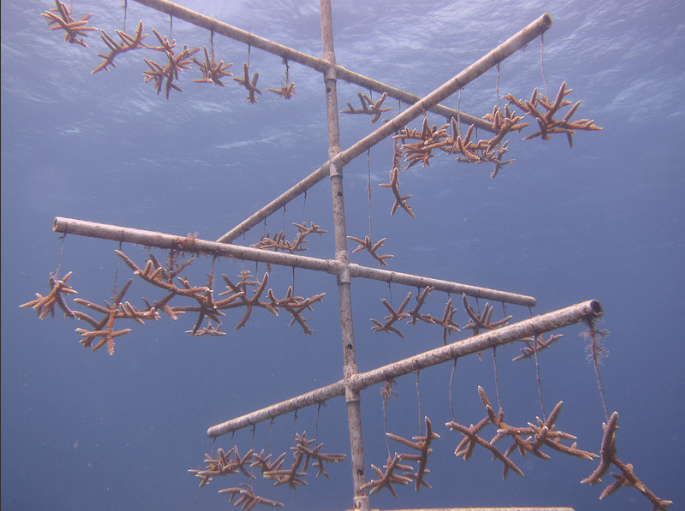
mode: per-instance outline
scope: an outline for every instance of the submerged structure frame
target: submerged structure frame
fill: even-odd
[[[421,98],[346,69],[336,63],[333,38],[331,0],[320,0],[323,49],[323,58],[314,57],[249,33],[165,0],[134,0],[137,2],[203,28],[276,55],[290,62],[296,62],[322,73],[327,106],[329,158],[318,169],[213,242],[199,239],[57,217],[54,222],[53,231],[193,253],[209,254],[325,272],[336,275],[339,298],[341,336],[344,366],[342,379],[326,386],[209,428],[207,434],[213,438],[337,396],[346,396],[353,485],[353,509],[370,511],[369,495],[363,487],[367,481],[361,424],[360,391],[368,386],[486,349],[599,317],[603,313],[599,302],[591,300],[494,330],[404,359],[361,374],[357,368],[352,310],[351,283],[353,278],[371,279],[424,288],[429,286],[442,291],[531,307],[537,305],[534,297],[369,267],[350,263],[347,243],[343,181],[344,167],[351,161],[428,111],[494,132],[493,123],[440,105],[441,102],[542,34],[552,26],[551,16],[544,14],[494,49],[426,96]],[[319,182],[330,177],[334,227],[335,259],[320,259],[233,245],[231,242]],[[387,95],[411,106],[347,149],[341,149],[338,114],[337,83],[338,78]]]

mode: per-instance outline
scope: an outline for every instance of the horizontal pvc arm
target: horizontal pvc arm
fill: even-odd
[[[414,275],[367,267],[355,264],[346,263],[333,259],[322,259],[204,240],[189,236],[182,236],[60,217],[55,217],[52,229],[57,232],[130,243],[146,246],[192,253],[214,255],[220,257],[227,257],[318,271],[339,275],[347,269],[351,277],[365,278],[421,288],[431,286],[440,291],[531,307],[537,305],[534,297]]]
[[[347,388],[358,391],[375,384],[451,360],[515,341],[600,317],[604,311],[597,300],[590,300],[488,332],[404,359],[400,361],[363,373],[359,373],[349,378],[301,395],[211,427],[207,431],[208,436],[214,438],[276,417],[315,404],[344,395]]]

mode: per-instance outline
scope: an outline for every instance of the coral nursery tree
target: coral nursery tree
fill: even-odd
[[[205,455],[204,467],[190,469],[204,487],[218,476],[244,476],[246,482],[218,490],[243,510],[261,505],[282,506],[280,501],[254,493],[256,472],[273,483],[295,489],[307,483],[308,469],[328,478],[328,464],[349,462],[353,483],[351,502],[353,509],[370,510],[370,495],[386,490],[397,498],[397,485],[428,489],[429,459],[439,435],[429,416],[422,417],[421,434],[408,438],[385,431],[399,451],[379,465],[365,463],[361,423],[361,390],[380,384],[384,418],[388,402],[395,394],[395,379],[410,374],[418,374],[426,368],[459,359],[517,341],[523,348],[514,360],[533,359],[538,368],[538,353],[551,347],[562,335],[546,333],[577,323],[586,323],[591,357],[604,404],[599,369],[605,331],[595,328],[603,309],[595,299],[516,322],[483,300],[532,307],[537,301],[530,296],[389,270],[391,255],[384,250],[385,238],[348,236],[343,185],[344,167],[385,140],[392,139],[393,153],[388,182],[380,185],[392,200],[389,213],[417,216],[410,204],[411,195],[400,189],[400,174],[419,163],[425,168],[435,156],[449,154],[460,164],[488,166],[494,179],[512,160],[507,158],[509,138],[529,128],[525,140],[564,136],[572,148],[575,132],[601,130],[591,119],[572,120],[581,103],[567,99],[572,91],[564,81],[553,98],[534,90],[529,100],[508,95],[480,118],[440,104],[550,28],[553,20],[546,13],[426,96],[419,97],[336,65],[330,0],[321,0],[322,58],[308,55],[164,0],[135,0],[211,32],[210,49],[182,45],[153,27],[148,35],[143,21],[139,21],[134,34],[91,27],[91,13],[75,20],[69,6],[57,0],[54,7],[43,13],[50,29],[63,33],[65,42],[88,48],[89,37],[98,33],[105,48],[93,73],[115,70],[115,60],[132,51],[143,55],[143,78],[158,95],[182,101],[181,77],[196,72],[195,83],[244,87],[248,103],[257,105],[264,89],[288,101],[296,95],[296,85],[290,78],[290,61],[322,73],[327,116],[328,158],[320,167],[215,241],[57,217],[54,231],[119,241],[117,256],[133,275],[105,304],[73,296],[76,292],[69,283],[73,271],[59,278],[59,269],[49,277],[50,292],[22,305],[36,310],[40,320],[59,312],[88,326],[77,328],[82,346],[97,351],[104,346],[113,355],[118,338],[132,331],[120,324],[144,324],[165,317],[175,318],[192,316],[191,336],[224,336],[223,326],[236,314],[235,330],[242,330],[256,314],[284,315],[306,335],[313,334],[306,317],[322,305],[325,292],[300,297],[291,285],[287,290],[274,290],[268,283],[275,265],[335,275],[338,290],[343,379],[208,428],[208,436],[216,438],[339,397],[346,399],[351,455],[323,452],[323,444],[297,431],[289,455],[241,448],[234,444]],[[495,406],[480,385],[478,391],[485,417],[468,426],[451,419],[445,426],[461,438],[454,454],[468,460],[476,449],[487,449],[502,465],[503,473],[524,474],[515,461],[515,452],[544,459],[561,454],[596,461],[598,466],[582,483],[598,484],[613,465],[618,471],[600,495],[600,499],[627,485],[639,490],[656,509],[663,510],[671,503],[654,495],[636,476],[632,465],[619,460],[615,442],[619,413],[605,410],[604,434],[598,454],[578,447],[574,436],[556,426],[563,402],[558,402],[550,412],[522,425],[505,422],[499,396]],[[382,319],[370,318],[373,331],[403,337],[407,329],[420,323],[442,333],[443,345],[362,373],[357,369],[351,287],[355,279],[374,280],[411,288],[398,307],[382,298],[387,315]],[[294,223],[294,237],[283,231],[262,234],[251,246],[239,246],[233,242],[324,179],[330,183],[333,218],[334,259],[303,256],[307,242],[328,232],[313,222]],[[286,71],[280,86],[264,87],[256,70],[246,61],[233,78],[231,64],[216,58],[213,41],[215,33],[283,58]],[[346,149],[340,146],[339,113],[381,122],[371,133]],[[223,258],[262,263],[267,269],[262,276],[243,269],[238,278],[214,273]],[[358,93],[358,103],[339,109],[337,84],[340,79],[381,95]],[[196,255],[210,256],[212,263],[208,281],[199,284],[185,275]],[[136,260],[123,249],[124,242],[168,251],[166,262],[151,255],[144,261]],[[144,285],[158,297],[133,302],[126,296],[134,280]],[[350,263],[349,241],[356,245],[351,252],[367,252],[378,268]],[[428,312],[427,301],[442,292],[448,295],[442,314]],[[387,98],[393,98],[407,107],[395,116]],[[466,312],[466,323],[454,321],[458,305]],[[443,125],[430,124],[427,113],[445,118]],[[468,331],[471,335],[455,341],[458,333]],[[408,126],[419,118],[419,127]]]

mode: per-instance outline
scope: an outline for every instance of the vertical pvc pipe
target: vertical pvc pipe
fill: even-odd
[[[339,297],[342,345],[344,362],[343,375],[346,382],[357,373],[351,294],[351,279],[347,267],[349,260],[347,245],[343,187],[343,163],[330,165],[330,175],[334,223],[335,258],[346,266],[337,278]],[[330,0],[320,0],[323,49],[323,57],[328,64],[324,77],[329,143],[329,162],[335,161],[341,152],[339,130],[337,90],[331,4]],[[347,403],[353,485],[353,507],[362,511],[369,511],[369,499],[362,487],[366,481],[360,403],[360,391],[350,389],[346,384],[345,397]]]

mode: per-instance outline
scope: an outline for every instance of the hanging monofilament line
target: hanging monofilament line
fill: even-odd
[[[548,98],[549,97],[549,93],[544,68],[544,33],[542,33],[540,37],[541,37],[541,72],[545,89],[545,94]]]
[[[500,85],[500,64],[502,63],[498,63],[497,66],[497,70],[496,89],[496,93],[498,104],[499,109],[501,110],[501,106]]]
[[[458,132],[458,136],[461,136],[461,120],[460,122],[461,113],[460,108],[462,89],[459,89],[457,95],[458,93],[457,106],[457,117],[456,121]]]
[[[63,251],[65,242],[67,236],[66,232],[64,235],[60,237],[61,242],[58,254],[58,261],[56,270],[55,274],[55,278],[58,278],[61,267],[63,255]]]
[[[421,399],[419,383],[420,375],[420,369],[416,371],[416,389],[418,405],[419,428],[419,434],[422,434],[423,421],[422,420],[422,414]]]
[[[306,220],[306,207],[307,195],[307,191],[305,190],[303,194],[303,207],[302,211],[303,217],[303,222],[307,221]]]
[[[368,211],[369,233],[369,238],[372,239],[371,228],[371,206],[372,194],[371,181],[370,158],[370,147],[367,151],[367,173],[368,179],[367,183],[368,199]]]
[[[387,434],[388,433],[387,426],[387,405],[389,400],[393,397],[397,396],[397,392],[391,388],[396,384],[395,379],[391,378],[385,381],[385,383],[380,392],[382,401],[383,417],[383,421],[385,437],[386,446],[388,454],[388,458],[391,457],[389,445],[389,440]]]
[[[499,408],[502,409],[502,406],[500,394],[500,390],[498,372],[496,355],[497,347],[495,346],[492,351],[493,359],[494,378],[495,382],[496,392],[496,396]]]
[[[455,358],[452,369],[450,374],[449,387],[449,398],[451,415],[453,421],[456,421],[454,410],[453,399],[453,382],[456,370],[458,358]]]
[[[210,29],[210,37],[211,57],[211,61],[213,65],[215,62],[215,58],[214,39],[214,31]]]
[[[585,348],[589,351],[588,356],[592,360],[595,370],[598,388],[603,408],[608,423],[609,416],[602,384],[599,367],[601,358],[608,356],[608,350],[603,345],[603,338],[609,334],[609,330],[597,330],[595,327],[595,320],[587,318],[586,323],[590,332],[582,332],[581,336],[590,339],[590,344]]]
[[[123,3],[123,26],[122,31],[125,32],[126,32],[127,9],[127,0],[124,0]]]
[[[215,264],[217,259],[216,255],[212,257],[211,269],[208,278],[208,285],[209,289],[214,289],[214,278]]]
[[[535,336],[533,346],[534,344],[534,359],[535,363],[536,375],[537,386],[543,421],[546,420],[546,414],[541,386],[541,380],[539,363],[538,356],[537,342],[537,338]]]
[[[118,277],[121,259],[120,257],[116,257],[116,261],[115,272],[113,282],[113,290],[112,297],[116,297],[118,293],[117,289]],[[122,249],[122,242],[120,241],[119,243],[118,250],[121,251]]]
[[[495,382],[496,392],[496,396],[499,408],[502,409],[502,406],[500,394],[499,378],[496,355],[497,347],[496,345],[493,349],[493,366]],[[507,316],[506,312],[506,308],[504,302],[501,302],[502,307],[503,317]],[[499,82],[499,63],[498,65],[498,84]],[[499,91],[499,85],[498,88]]]
[[[543,396],[541,388],[541,380],[539,363],[538,358],[538,351],[537,334],[533,338],[533,356],[535,364],[536,376],[537,387],[539,400],[541,408],[541,414],[544,420],[546,420],[546,415],[544,403]],[[535,317],[533,313],[532,308],[528,307],[529,313],[531,317]],[[544,335],[543,338],[544,341]]]
[[[385,440],[388,457],[389,458],[391,457],[389,445],[389,440],[387,434],[388,433],[387,426],[387,405],[388,401],[392,396],[396,392],[391,389],[394,384],[394,380],[387,380],[381,390],[381,394],[383,415],[383,423],[385,436]]]

